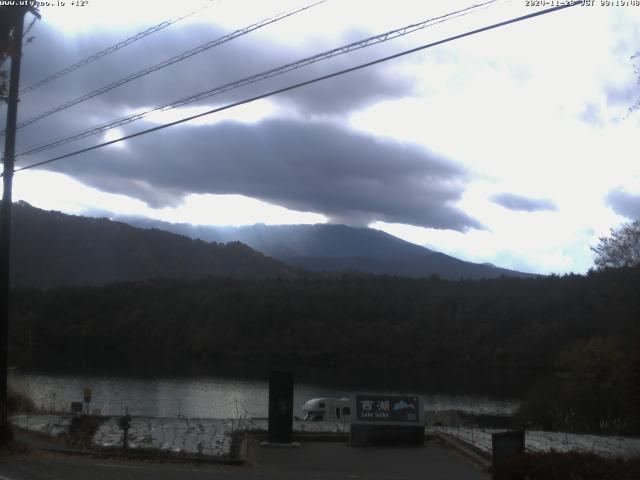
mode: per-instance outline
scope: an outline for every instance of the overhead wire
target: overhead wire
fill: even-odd
[[[23,33],[23,46],[25,42],[26,43],[30,43],[32,41],[33,37],[27,37],[28,33],[32,30],[35,24],[35,23],[39,18],[38,16],[34,15],[30,22],[28,26]]]
[[[103,57],[119,50],[150,35],[170,26],[176,23],[199,13],[210,7],[214,0],[208,0],[209,3],[198,9],[191,11],[184,15],[167,20],[123,40],[109,47],[79,61],[27,86],[20,90],[20,94],[24,95],[52,81],[62,77]]]
[[[326,2],[328,0],[320,0],[314,3],[286,13],[282,13],[240,29],[170,58],[160,63],[139,71],[74,99],[28,119],[17,124],[17,128],[19,129],[32,124],[44,118],[105,93],[134,80],[198,54],[268,25],[272,24],[318,5]],[[0,135],[4,135],[7,132],[3,131]]]
[[[14,170],[15,173],[55,162],[64,159],[137,137],[196,119],[258,100],[333,78],[414,53],[466,37],[551,13],[582,4],[581,0],[575,2],[553,7],[493,24],[452,36],[384,57],[352,67],[291,85],[216,108],[161,125],[144,130],[96,145],[78,150],[46,160],[34,163]]]
[[[232,90],[293,71],[317,62],[348,53],[352,51],[388,41],[428,27],[466,15],[481,8],[497,2],[499,0],[489,0],[485,2],[429,19],[357,41],[256,74],[173,101],[161,105],[145,111],[133,114],[83,130],[74,134],[49,142],[31,147],[24,151],[17,154],[16,158],[21,156],[34,154],[72,142],[122,126],[144,118],[155,112],[163,112]]]

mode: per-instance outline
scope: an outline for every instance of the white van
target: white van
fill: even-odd
[[[350,399],[346,398],[337,399],[333,398],[315,398],[307,401],[303,406],[304,416],[303,420],[308,421],[349,421],[351,417],[351,403]]]

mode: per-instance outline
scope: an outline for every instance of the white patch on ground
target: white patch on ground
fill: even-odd
[[[134,417],[130,423],[129,436],[129,449],[148,449],[190,454],[195,454],[214,457],[230,457],[231,448],[232,421],[220,419],[159,418],[147,417]],[[118,425],[118,418],[112,418],[100,426],[93,438],[94,445],[103,448],[118,448],[122,446],[123,432]]]
[[[129,448],[134,449],[150,449],[168,451],[175,453],[195,454],[214,457],[229,457],[231,452],[232,433],[239,428],[238,421],[218,419],[160,418],[144,417],[134,417],[131,422],[129,432]],[[11,423],[19,428],[56,437],[69,432],[72,417],[55,415],[23,415],[11,416]],[[112,417],[100,426],[94,436],[93,445],[100,448],[118,448],[122,446],[123,431],[118,427],[118,417]]]
[[[349,422],[334,422],[330,421],[312,422],[297,420],[293,421],[293,431],[296,433],[349,433],[350,426]],[[268,429],[268,419],[252,418],[244,421],[243,430],[255,432],[266,432]]]
[[[422,395],[425,407],[425,411],[431,411],[435,412],[442,411],[452,411],[456,410],[464,413],[476,415],[512,415],[520,408],[520,403],[512,400],[501,400],[489,399],[482,397],[459,395],[460,396],[450,397],[436,394],[432,395]]]
[[[559,432],[531,431],[526,431],[525,438],[525,449],[529,452],[547,452],[552,450],[558,452],[578,451],[583,452],[590,452],[609,457],[631,457],[640,455],[640,438],[634,438],[614,436],[579,434],[575,434]],[[485,453],[490,454],[492,450],[491,439],[491,434],[500,432],[505,430],[447,427],[426,427],[426,433],[442,433],[450,435],[474,446]]]
[[[19,414],[10,417],[10,423],[25,430],[42,433],[55,437],[68,433],[71,422],[71,418],[57,415],[35,415]]]

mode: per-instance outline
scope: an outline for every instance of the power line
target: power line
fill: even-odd
[[[18,124],[18,128],[26,126],[46,117],[94,97],[107,92],[122,85],[160,69],[186,59],[197,54],[263,27],[306,10],[315,6],[326,2],[328,0],[322,0],[315,3],[287,13],[283,13],[235,31],[210,42],[208,42],[195,48],[173,57],[158,64],[128,76],[84,95],[57,107],[29,119]]]
[[[141,119],[155,112],[168,110],[195,102],[203,99],[293,71],[317,62],[376,44],[385,42],[431,26],[469,14],[473,11],[498,1],[499,0],[490,0],[485,2],[397,29],[393,30],[342,46],[269,70],[186,97],[161,105],[149,110],[127,116],[81,131],[69,136],[30,148],[16,155],[16,157],[37,153],[116,128]]]
[[[575,2],[550,8],[483,27],[420,46],[372,61],[291,85],[204,112],[186,117],[181,119],[96,145],[82,149],[16,169],[14,173],[51,163],[117,143],[193,120],[208,115],[212,114],[292,90],[369,67],[446,43],[480,33],[568,8],[574,6],[582,5],[583,1],[579,0]]]
[[[179,17],[167,20],[134,35],[92,55],[78,62],[48,76],[22,89],[19,93],[24,94],[32,91],[52,81],[68,74],[88,64],[152,34],[172,25],[182,20],[192,16],[210,7],[211,3]],[[208,0],[208,2],[213,2],[213,0]]]
[[[268,25],[279,21],[323,3],[328,0],[321,0],[317,2],[287,13],[282,13],[230,33],[173,57],[151,67],[147,68],[116,81],[35,116],[18,124],[16,128],[22,128],[49,116],[107,92],[134,80],[203,52]]]

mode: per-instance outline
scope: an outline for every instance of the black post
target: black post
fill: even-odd
[[[293,398],[294,376],[293,372],[287,371],[271,371],[269,381],[269,399],[268,440],[269,443],[287,444],[292,444],[293,422]]]
[[[128,448],[128,432],[130,427],[130,423],[132,418],[128,413],[128,407],[127,412],[125,416],[120,418],[118,422],[120,427],[123,431],[123,452],[127,454]]]
[[[524,479],[524,473],[515,471],[509,471],[510,462],[525,454],[525,430],[518,430],[496,433],[492,433],[492,440],[493,478],[497,480],[505,479],[514,480]]]
[[[129,427],[127,424],[125,427],[124,425],[123,442],[123,452],[126,453],[128,452],[128,433]]]
[[[13,39],[11,53],[11,65],[6,128],[3,176],[3,190],[2,203],[0,207],[0,445],[6,445],[9,440],[9,432],[7,404],[8,334],[9,329],[10,295],[10,238],[12,195],[12,185],[14,166],[18,97],[24,17],[29,7],[7,8],[3,13],[9,13],[14,15]]]

